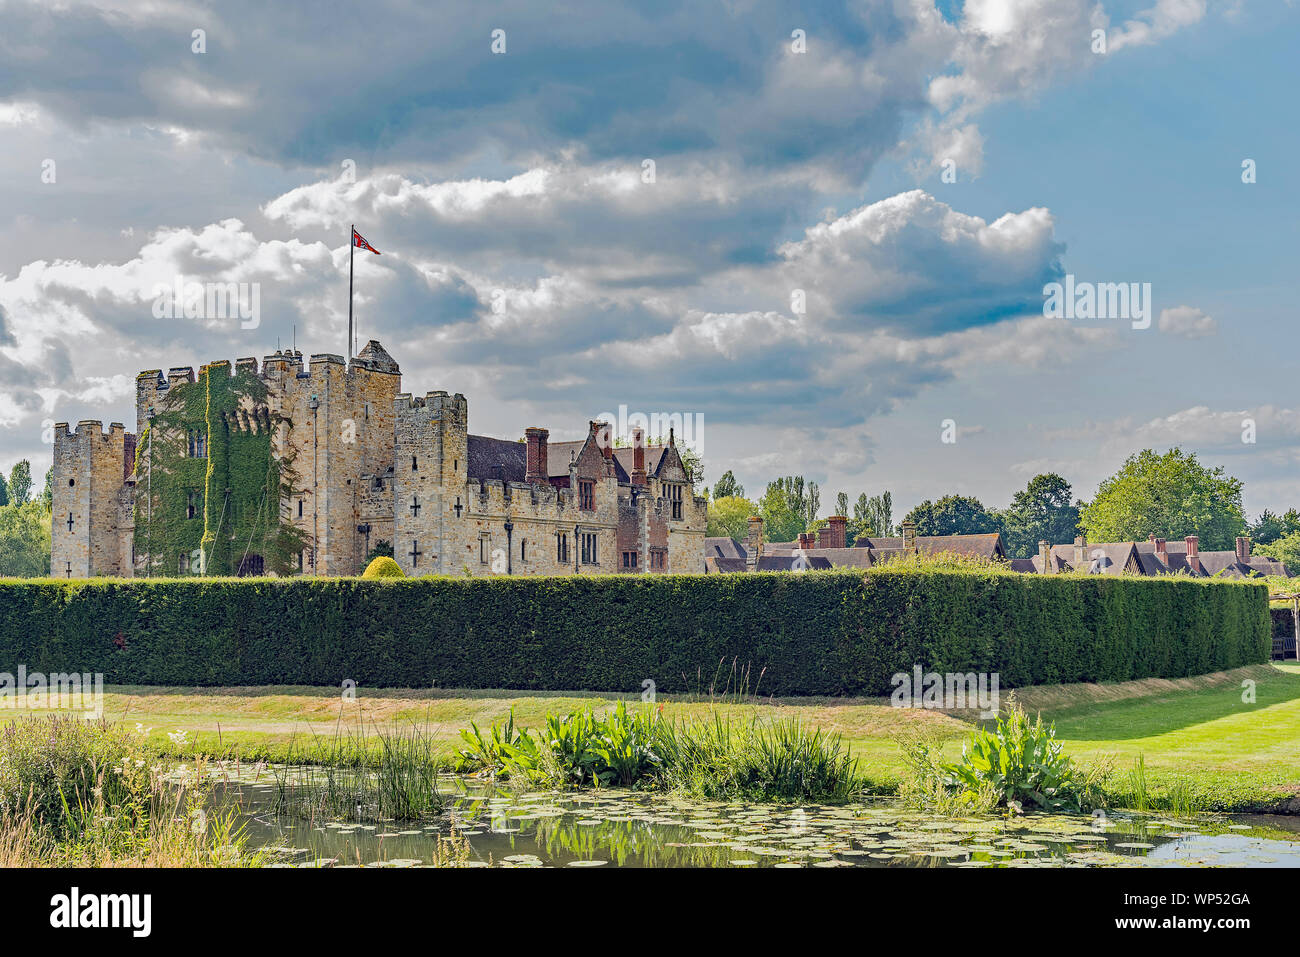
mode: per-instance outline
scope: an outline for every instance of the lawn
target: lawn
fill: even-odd
[[[1179,779],[1189,784],[1203,808],[1252,810],[1300,797],[1300,664],[1260,665],[1197,678],[1027,688],[1017,694],[1027,710],[1053,722],[1068,754],[1088,763],[1107,762],[1113,769],[1111,789],[1118,793],[1138,756],[1144,757],[1148,779],[1157,793]],[[611,708],[618,696],[577,692],[565,694],[499,691],[360,689],[346,701],[338,690],[308,687],[232,688],[115,687],[105,688],[105,717],[145,726],[157,748],[185,756],[201,753],[253,760],[277,760],[331,740],[339,731],[373,737],[379,729],[413,723],[427,730],[449,755],[455,749],[459,730],[476,721],[482,727],[513,713],[517,723],[537,727],[547,714],[585,707]],[[883,699],[728,699],[715,701],[660,695],[655,705],[667,717],[710,718],[715,711],[742,718],[799,715],[805,722],[844,736],[871,779],[884,791],[893,787],[902,769],[897,738],[921,729],[944,739],[946,750],[954,756],[979,715],[893,708]]]

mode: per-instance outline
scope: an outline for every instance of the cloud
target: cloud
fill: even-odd
[[[807,288],[810,314],[824,312],[844,320],[865,321],[915,335],[952,331],[995,322],[1041,308],[1041,285],[1060,273],[1059,257],[1064,247],[1054,239],[1051,212],[1040,207],[1003,215],[993,222],[960,213],[918,189],[860,208],[836,220],[808,228],[802,240],[785,244],[780,251],[785,261],[781,273],[790,288]]]
[[[1161,332],[1193,339],[1209,336],[1216,332],[1216,321],[1199,309],[1185,305],[1162,310],[1158,320],[1158,327]]]
[[[1108,31],[1107,43],[1108,51],[1114,52],[1129,46],[1149,45],[1201,20],[1206,14],[1206,0],[1157,0],[1154,6],[1139,13],[1119,27]]]

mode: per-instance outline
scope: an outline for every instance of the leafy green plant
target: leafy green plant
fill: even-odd
[[[582,709],[563,716],[548,715],[543,729],[534,734],[515,726],[512,713],[508,721],[491,727],[486,734],[473,724],[461,734],[460,768],[549,787],[568,788],[619,786],[665,788],[703,797],[743,797],[761,800],[844,800],[863,788],[857,765],[839,736],[808,728],[796,719],[739,722],[715,714],[713,722],[666,721],[657,709],[630,710],[621,702],[604,717]]]
[[[1040,715],[1032,724],[1013,696],[993,728],[979,727],[964,745],[960,761],[938,763],[944,786],[960,794],[963,799],[975,803],[990,789],[999,803],[1019,813],[1029,808],[1049,811],[1088,811],[1100,802],[1100,774],[1083,770],[1063,753],[1061,743],[1056,740],[1054,725],[1044,726]]]

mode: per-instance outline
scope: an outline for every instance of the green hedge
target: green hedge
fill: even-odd
[[[1266,586],[1175,578],[1044,576],[981,570],[885,569],[861,573],[515,578],[135,580],[0,581],[0,671],[102,672],[107,683],[228,686],[283,684],[337,685],[350,678],[362,686],[638,691],[647,677],[663,692],[705,690],[722,661],[750,667],[763,695],[888,695],[895,672],[997,672],[1001,686],[1188,676],[1269,660],[1270,628]]]

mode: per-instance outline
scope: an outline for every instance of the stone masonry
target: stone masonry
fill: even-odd
[[[372,548],[386,541],[406,574],[482,575],[704,572],[705,499],[695,496],[672,433],[666,445],[649,446],[638,432],[628,448],[614,448],[608,423],[590,422],[584,440],[549,444],[547,429],[531,427],[522,443],[469,434],[466,397],[433,391],[420,398],[400,392],[400,368],[374,339],[348,364],[340,355],[314,354],[305,366],[301,352],[279,351],[265,358],[259,373],[255,358],[237,359],[232,373],[251,373],[266,387],[264,404],[239,409],[218,427],[257,431],[261,423],[280,422],[272,437],[272,455],[292,460],[296,484],[280,501],[281,522],[290,523],[309,544],[297,558],[303,574],[346,575],[361,573]],[[147,370],[137,377],[136,433],[115,422],[106,435],[97,421],[55,425],[52,574],[63,577],[185,573],[185,568],[149,568],[134,544],[134,515],[146,515],[151,454],[135,442],[172,391],[197,387],[193,369]],[[209,376],[232,375],[229,361],[204,366]]]

